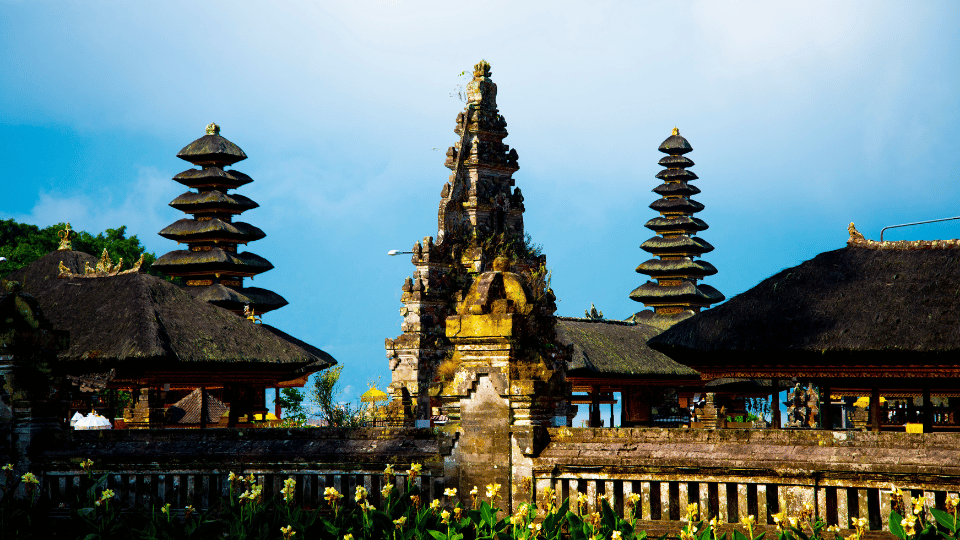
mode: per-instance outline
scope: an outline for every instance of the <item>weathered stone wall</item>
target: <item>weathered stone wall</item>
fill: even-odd
[[[321,429],[219,429],[197,430],[140,430],[49,432],[44,435],[43,450],[33,456],[34,472],[43,476],[43,489],[54,504],[73,502],[82,474],[78,462],[88,458],[94,460],[96,470],[109,472],[109,485],[127,508],[144,508],[169,502],[179,509],[188,504],[205,507],[227,494],[229,473],[258,475],[267,496],[280,492],[284,478],[292,477],[297,480],[299,501],[313,508],[322,503],[324,489],[331,486],[348,495],[359,485],[366,487],[378,506],[384,467],[391,463],[398,474],[397,482],[406,482],[404,472],[411,463],[421,463],[423,467],[419,483],[429,496],[439,496],[448,485],[445,479],[445,455],[449,455],[453,441],[451,437],[428,429],[361,428],[357,429],[325,428]]]
[[[707,519],[718,516],[721,521],[738,522],[743,515],[756,515],[758,524],[773,525],[771,514],[784,510],[796,515],[805,502],[811,504],[828,523],[848,527],[850,517],[867,517],[872,531],[886,529],[891,506],[889,488],[894,484],[913,496],[925,495],[928,503],[942,507],[947,495],[960,492],[960,464],[955,457],[960,449],[960,434],[946,433],[915,434],[800,430],[699,430],[647,428],[639,429],[580,429],[560,428],[541,430],[530,439],[541,441],[532,456],[532,473],[535,479],[534,497],[540,497],[548,485],[575,502],[578,493],[587,493],[590,511],[596,507],[598,495],[608,496],[618,510],[631,492],[641,495],[639,515],[652,532],[678,531],[678,521],[688,503],[698,502]]]

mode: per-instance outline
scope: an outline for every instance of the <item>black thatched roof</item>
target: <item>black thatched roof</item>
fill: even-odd
[[[259,207],[257,203],[247,197],[236,194],[230,195],[215,189],[198,193],[190,191],[185,192],[169,203],[169,206],[187,213],[194,213],[216,211],[221,211],[239,214],[247,210]]]
[[[180,151],[176,156],[197,165],[215,164],[219,166],[232,164],[247,158],[246,154],[235,144],[219,135],[219,127],[212,123],[207,130],[207,134],[189,144]]]
[[[46,255],[31,265],[10,275],[8,279],[23,282],[24,291],[35,296],[54,329],[67,330],[70,334],[70,347],[58,356],[63,360],[80,368],[88,365],[102,371],[112,366],[125,373],[155,370],[176,370],[188,365],[221,365],[225,363],[245,365],[252,369],[273,364],[287,372],[314,371],[337,363],[330,355],[265,325],[257,325],[220,308],[196,299],[176,285],[150,275],[132,274],[101,278],[56,279],[58,263],[63,259],[65,266],[81,266],[85,260],[96,260],[88,255],[60,251]]]
[[[217,218],[205,220],[198,220],[186,218],[177,221],[161,230],[158,234],[162,237],[180,242],[198,242],[215,240],[230,243],[244,243],[264,238],[266,234],[260,229],[250,224],[243,222],[227,222]]]
[[[218,247],[205,251],[199,251],[177,250],[166,253],[155,261],[151,268],[172,275],[210,273],[216,272],[234,275],[253,276],[267,271],[273,268],[272,264],[263,258],[250,252],[235,253],[226,251]]]
[[[242,311],[246,304],[255,310],[256,314],[262,314],[279,308],[289,304],[286,300],[278,294],[265,289],[253,287],[233,288],[217,284],[206,286],[199,286],[189,287],[185,290],[195,298],[199,300],[211,303],[225,309],[233,311]]]
[[[243,185],[253,182],[252,178],[245,174],[235,170],[225,171],[219,167],[211,166],[200,170],[196,169],[190,169],[177,175],[172,179],[190,188],[202,188],[235,189]]]
[[[770,365],[830,375],[849,370],[845,376],[924,377],[917,369],[948,364],[955,370],[960,343],[960,249],[881,250],[849,247],[820,254],[812,260],[782,271],[722,305],[689,318],[650,340],[650,346],[692,367],[717,373],[771,373]],[[879,365],[879,371],[866,372]]]
[[[643,324],[636,324],[622,321],[585,319],[558,317],[556,328],[558,340],[565,345],[573,345],[573,354],[568,366],[568,377],[598,377],[661,378],[666,377],[700,379],[696,371],[678,363],[663,354],[648,347],[646,341],[661,331],[657,328]]]

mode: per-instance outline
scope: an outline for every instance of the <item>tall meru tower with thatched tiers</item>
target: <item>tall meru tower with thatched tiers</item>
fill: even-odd
[[[633,320],[665,329],[711,305],[726,299],[719,291],[709,285],[697,284],[698,280],[717,273],[716,268],[708,262],[695,259],[715,248],[694,234],[709,228],[704,221],[692,216],[704,209],[704,205],[690,198],[701,190],[687,183],[699,177],[687,169],[695,163],[683,155],[692,151],[690,143],[674,128],[672,134],[659,146],[659,151],[667,154],[658,164],[667,168],[655,176],[664,182],[652,190],[662,197],[649,206],[661,215],[650,220],[644,225],[658,234],[642,244],[640,248],[657,257],[641,264],[636,271],[656,279],[656,283],[650,281],[631,292],[630,298],[654,309],[634,314]]]
[[[171,202],[170,206],[193,216],[178,221],[160,231],[161,236],[187,245],[187,249],[168,252],[155,262],[153,268],[172,276],[183,278],[189,292],[195,297],[239,314],[248,306],[258,314],[280,308],[288,303],[283,297],[269,290],[243,286],[243,278],[256,276],[273,268],[272,264],[265,259],[250,252],[238,252],[239,245],[264,238],[266,234],[255,226],[234,220],[240,213],[260,206],[246,196],[227,193],[253,181],[250,177],[236,170],[223,170],[248,157],[237,145],[220,136],[218,124],[209,124],[206,129],[206,135],[185,146],[176,156],[202,168],[186,170],[172,179],[196,191],[183,193]]]

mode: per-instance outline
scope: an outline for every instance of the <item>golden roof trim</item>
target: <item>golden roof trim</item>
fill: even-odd
[[[847,242],[848,246],[868,249],[881,250],[923,250],[946,249],[960,249],[960,239],[936,240],[900,241],[877,241],[866,239],[855,227],[852,221],[848,227],[849,238]]]

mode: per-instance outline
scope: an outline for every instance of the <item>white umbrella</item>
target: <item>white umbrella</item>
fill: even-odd
[[[75,426],[78,421],[84,418],[84,417],[78,410],[73,416],[70,421],[70,424],[72,427]]]
[[[73,425],[76,430],[86,430],[95,429],[95,419],[92,414],[87,416],[86,416],[79,420]]]
[[[94,414],[94,423],[95,427],[92,429],[96,429],[107,430],[112,429],[112,425],[108,419],[98,414]]]

